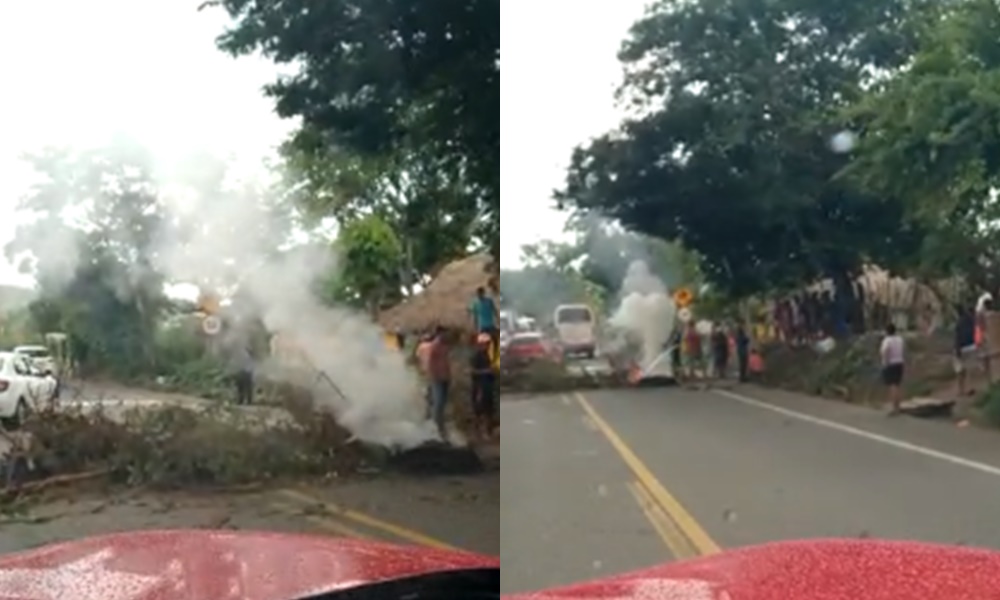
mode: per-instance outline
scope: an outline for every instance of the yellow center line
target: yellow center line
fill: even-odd
[[[300,515],[307,521],[323,531],[355,539],[370,539],[370,536],[366,535],[358,530],[353,528],[334,519],[326,516],[304,512],[301,506],[297,508],[289,503],[281,502],[276,502],[271,504],[283,513]]]
[[[656,532],[663,541],[675,559],[681,560],[696,557],[698,553],[677,526],[656,503],[650,494],[640,482],[630,482],[627,486],[639,505],[644,514]]]
[[[673,495],[669,493],[643,462],[593,407],[581,393],[575,393],[574,397],[593,423],[615,449],[629,468],[646,489],[655,501],[685,535],[700,556],[720,552],[721,548]]]
[[[324,500],[301,491],[292,489],[285,489],[277,492],[288,499],[304,504],[322,507],[323,511],[332,516],[338,517],[415,544],[437,549],[455,551],[459,549],[438,539],[406,527],[389,522],[360,512],[335,505]]]

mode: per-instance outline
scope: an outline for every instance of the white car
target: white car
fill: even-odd
[[[24,355],[12,353],[0,353],[0,424],[5,428],[17,428],[28,414],[52,406],[57,393],[57,381],[53,376],[44,374]]]
[[[55,360],[47,347],[43,346],[19,346],[14,349],[13,352],[27,357],[40,371],[47,374],[58,375]]]

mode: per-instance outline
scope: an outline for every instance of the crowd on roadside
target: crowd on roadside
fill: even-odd
[[[993,382],[994,370],[991,364],[997,349],[991,347],[990,323],[995,313],[993,295],[988,293],[982,295],[975,303],[967,302],[955,306],[956,319],[953,331],[953,365],[956,381],[957,400],[976,395],[969,376],[971,371],[981,367],[989,383]],[[907,356],[907,346],[906,339],[893,324],[888,324],[881,343],[878,360],[883,382],[886,386],[891,415],[901,414],[904,399],[903,384],[906,376]]]
[[[763,358],[753,341],[751,331],[742,321],[729,325],[722,323],[700,323],[691,322],[676,330],[669,344],[675,373],[684,379],[694,380],[705,379],[727,379],[734,375],[741,382],[748,382],[763,371]]]
[[[493,441],[499,434],[498,391],[499,311],[495,302],[488,294],[485,288],[479,288],[469,308],[474,334],[472,350],[469,354],[470,395],[469,400],[476,423],[476,434],[482,442]],[[421,336],[414,350],[417,365],[426,383],[427,418],[435,423],[442,440],[448,441],[447,417],[449,404],[454,394],[452,369],[454,353],[459,345],[453,333],[443,327],[437,327]]]

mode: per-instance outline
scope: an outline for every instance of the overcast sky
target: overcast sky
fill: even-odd
[[[260,94],[260,87],[274,77],[276,68],[259,59],[232,59],[215,49],[214,40],[227,21],[219,12],[197,12],[201,0],[35,0],[8,5],[0,29],[0,65],[6,81],[0,115],[0,245],[9,242],[18,221],[14,209],[28,182],[18,156],[47,145],[93,146],[123,133],[145,144],[165,162],[203,151],[240,155],[250,161],[269,154],[291,126],[274,116],[271,102]],[[614,55],[630,24],[641,15],[645,0],[603,2],[507,0],[502,15],[504,54],[501,110],[502,138],[502,217],[507,226],[502,232],[503,265],[517,264],[520,245],[560,234],[564,217],[551,209],[550,193],[560,182],[572,147],[614,126],[619,117],[612,99],[621,72]],[[11,266],[0,259],[0,282],[19,281]]]
[[[3,246],[11,239],[17,220],[14,209],[28,182],[19,155],[47,145],[93,147],[123,133],[147,145],[159,159],[168,162],[206,150],[221,155],[235,154],[248,161],[266,156],[278,144],[290,126],[273,115],[272,104],[259,90],[275,75],[275,68],[261,59],[233,59],[215,49],[214,39],[223,29],[227,19],[221,12],[197,12],[201,0],[35,0],[7,5],[0,27],[0,68],[5,82],[0,111],[0,242]],[[6,259],[0,262],[0,282],[18,281]]]
[[[565,217],[552,209],[551,192],[562,183],[571,151],[577,145],[614,127],[622,117],[614,102],[614,92],[621,79],[621,69],[616,57],[618,49],[632,23],[642,16],[646,0],[593,1],[547,0],[507,0],[503,5],[502,21],[503,53],[501,116],[502,134],[502,263],[504,267],[517,265],[521,246],[541,239],[559,236]]]

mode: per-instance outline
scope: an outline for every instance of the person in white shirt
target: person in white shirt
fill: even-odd
[[[890,324],[887,328],[886,335],[881,344],[880,355],[883,382],[887,387],[891,410],[890,415],[900,414],[902,398],[901,387],[904,379],[905,361],[905,342],[894,325]]]

